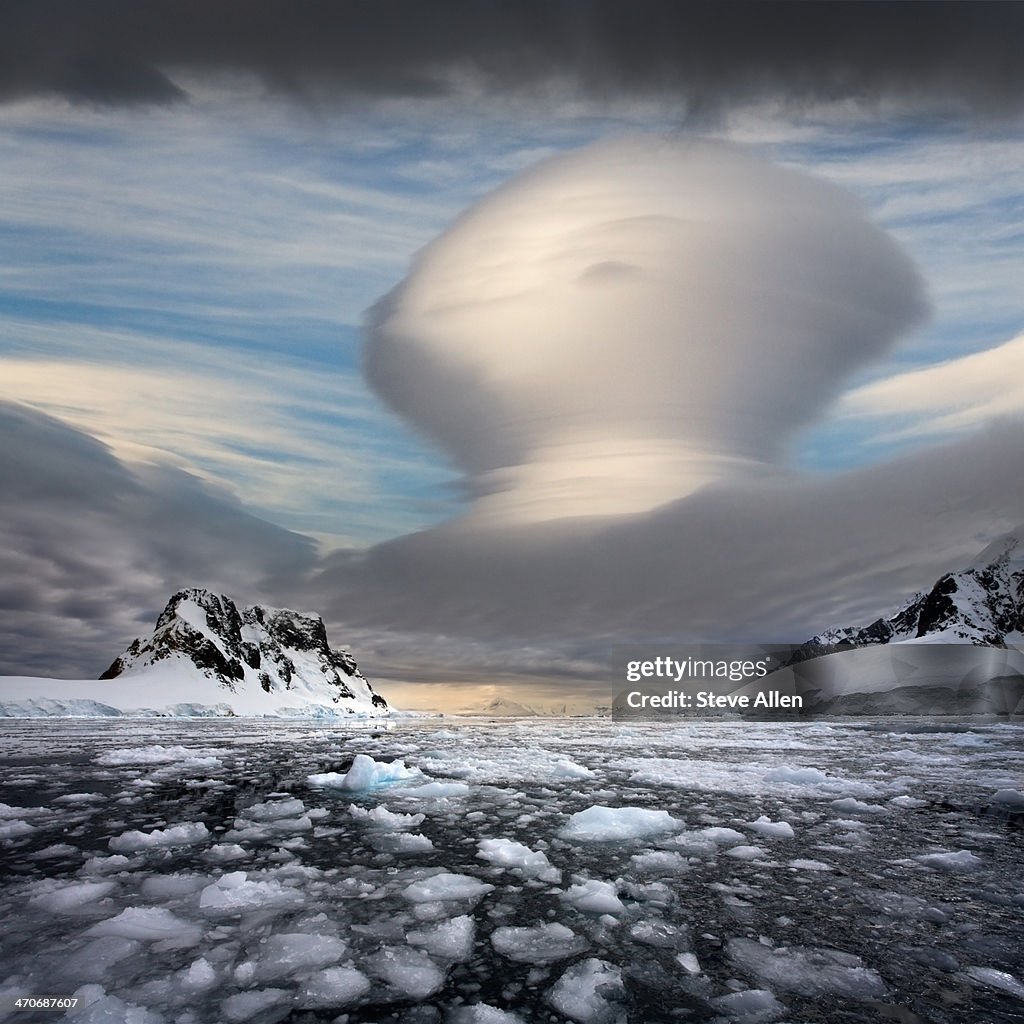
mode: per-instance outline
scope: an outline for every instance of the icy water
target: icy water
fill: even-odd
[[[431,721],[385,729],[255,721],[8,721],[0,723],[2,884],[0,895],[0,1019],[197,1024],[228,1022],[386,1022],[476,1024],[699,1021],[882,1022],[953,1024],[1024,1021],[1024,732],[1019,725],[899,720],[802,724],[710,722],[628,726],[585,720],[500,722]],[[18,996],[75,994],[79,1005],[71,1012],[7,1011]]]

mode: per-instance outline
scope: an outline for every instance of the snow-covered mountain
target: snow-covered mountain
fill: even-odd
[[[944,714],[979,713],[1020,714],[1024,705],[1024,527],[992,541],[967,567],[944,575],[927,591],[918,593],[893,614],[861,627],[833,627],[815,636],[798,648],[783,671],[768,677],[775,681],[792,675],[792,692],[804,694],[806,707],[829,713],[921,713]]]
[[[173,714],[304,715],[382,717],[390,713],[386,700],[374,691],[347,650],[331,648],[320,616],[258,606],[241,609],[228,597],[192,587],[173,594],[150,635],[134,639],[97,681],[7,679],[0,691],[0,712],[97,714],[144,710]]]
[[[990,544],[964,569],[943,575],[927,592],[918,593],[896,612],[862,627],[832,627],[813,637],[801,647],[802,657],[813,657],[839,647],[857,647],[898,642],[921,641],[961,644],[966,643],[999,647],[1021,645],[1024,636],[1024,527],[999,538]]]

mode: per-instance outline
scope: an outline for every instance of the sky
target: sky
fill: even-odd
[[[358,4],[14,1],[0,15],[0,673],[95,678],[181,586],[208,586],[238,599],[319,612],[386,696],[401,707],[461,706],[500,695],[541,705],[606,703],[612,644],[671,641],[799,642],[833,624],[861,624],[890,611],[1024,519],[1024,8],[1014,4],[483,2]]]

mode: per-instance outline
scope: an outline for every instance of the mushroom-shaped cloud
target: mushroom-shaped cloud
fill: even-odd
[[[749,150],[713,141],[629,136],[547,159],[478,202],[418,255],[409,276],[373,308],[365,357],[369,380],[390,405],[443,447],[468,475],[475,501],[469,517],[485,522],[526,523],[580,515],[637,513],[681,497],[710,481],[747,475],[781,460],[794,433],[819,415],[854,371],[883,351],[925,313],[922,284],[910,261],[849,193],[825,181],[772,163]]]

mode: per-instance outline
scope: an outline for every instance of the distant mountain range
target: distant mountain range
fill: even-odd
[[[461,715],[496,717],[535,717],[540,713],[528,705],[508,699],[499,697],[483,703],[469,706],[456,712]]]
[[[456,714],[477,717],[607,717],[611,712],[610,705],[584,705],[561,703],[537,707],[502,697],[498,697],[483,703],[469,706],[456,712]]]

